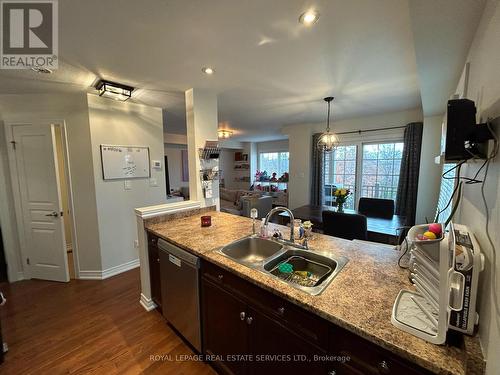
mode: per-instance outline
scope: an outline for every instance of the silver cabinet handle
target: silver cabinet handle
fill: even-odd
[[[246,321],[248,325],[252,324],[253,320],[253,319],[252,317],[248,317],[247,316]]]
[[[246,313],[244,312],[240,312],[240,320],[244,321],[246,316]]]
[[[390,373],[390,369],[388,363],[384,360],[380,362],[379,365],[378,365],[382,373],[386,374]]]
[[[47,214],[44,216],[51,217],[58,217],[59,215],[57,212],[53,211],[52,213],[48,214]]]

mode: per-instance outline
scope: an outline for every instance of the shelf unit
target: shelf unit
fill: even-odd
[[[288,188],[288,182],[272,181],[253,181],[254,188],[255,186],[256,188],[259,184],[263,189],[261,190],[266,191],[270,191],[272,186],[275,186],[278,190],[278,192],[284,192],[289,189]]]

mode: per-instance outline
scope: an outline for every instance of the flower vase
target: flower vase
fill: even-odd
[[[337,212],[343,213],[344,211],[344,202],[338,202],[337,205]]]

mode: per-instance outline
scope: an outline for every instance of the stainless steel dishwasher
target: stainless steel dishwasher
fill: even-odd
[[[160,262],[161,284],[162,306],[163,315],[170,324],[196,349],[201,353],[200,299],[199,301],[199,277],[200,259],[194,255],[175,246],[159,238],[158,245],[160,252]]]

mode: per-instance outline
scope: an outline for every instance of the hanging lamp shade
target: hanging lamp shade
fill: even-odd
[[[327,97],[323,99],[327,103],[328,107],[327,114],[327,122],[326,131],[319,137],[318,144],[318,148],[322,151],[327,152],[331,152],[335,150],[339,144],[339,140],[337,135],[330,130],[330,109],[331,103],[335,97]]]

